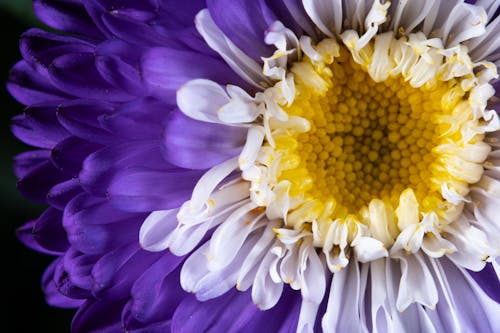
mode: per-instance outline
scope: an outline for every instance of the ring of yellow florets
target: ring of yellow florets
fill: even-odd
[[[461,212],[469,184],[478,182],[483,172],[482,164],[486,157],[483,140],[485,131],[480,129],[481,121],[476,115],[469,99],[476,78],[471,66],[467,75],[453,75],[456,64],[437,51],[429,48],[424,53],[405,39],[397,40],[389,34],[378,36],[359,51],[354,49],[355,42],[347,40],[353,35],[347,34],[344,40],[345,46],[338,46],[335,40],[325,40],[316,46],[319,54],[322,47],[329,53],[320,61],[306,56],[289,67],[294,76],[295,92],[293,103],[283,107],[290,119],[301,119],[309,124],[307,129],[284,125],[280,120],[274,127],[272,116],[269,124],[272,140],[264,143],[260,154],[269,157],[265,167],[272,176],[252,183],[257,187],[267,184],[274,193],[274,207],[278,201],[287,211],[283,218],[289,227],[313,231],[316,246],[324,246],[331,223],[347,223],[351,242],[359,231],[359,224],[369,230],[367,235],[383,242],[385,246],[391,245],[402,229],[412,223],[418,223],[422,216],[431,213],[439,217],[439,225],[451,223]],[[413,37],[420,48],[425,42],[418,34]],[[382,65],[373,66],[375,54]],[[401,48],[395,51],[382,48],[390,46]],[[465,69],[468,63],[460,63]],[[400,55],[391,58],[391,53]]]

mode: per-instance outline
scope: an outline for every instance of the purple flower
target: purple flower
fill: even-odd
[[[78,309],[72,324],[73,332],[291,332],[407,332],[494,332],[500,329],[500,256],[499,130],[497,82],[500,51],[498,1],[481,1],[476,5],[460,2],[421,0],[412,2],[293,0],[126,1],[102,0],[33,1],[35,12],[44,23],[62,33],[30,29],[21,38],[22,59],[12,70],[7,89],[28,108],[13,120],[12,130],[19,139],[37,149],[15,157],[20,191],[28,198],[51,206],[36,220],[19,229],[19,237],[28,247],[57,257],[42,278],[48,304]]]

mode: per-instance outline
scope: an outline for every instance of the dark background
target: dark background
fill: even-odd
[[[46,332],[53,333],[70,331],[70,322],[74,311],[49,307],[45,303],[43,293],[40,286],[41,277],[45,269],[53,258],[49,256],[37,253],[23,246],[17,239],[14,231],[25,222],[34,219],[46,208],[41,205],[34,204],[23,198],[17,193],[15,177],[13,173],[12,160],[15,155],[30,148],[18,141],[10,132],[10,120],[13,116],[22,112],[23,106],[13,100],[6,90],[5,85],[10,68],[21,58],[18,48],[19,36],[27,29],[34,26],[42,26],[36,20],[32,12],[30,0],[0,0],[0,19],[2,24],[0,58],[0,166],[0,214],[2,254],[2,267],[0,271],[3,283],[0,288],[7,297],[0,298],[7,311],[2,313],[0,321],[0,332]]]

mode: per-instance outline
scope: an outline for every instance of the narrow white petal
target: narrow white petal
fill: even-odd
[[[402,28],[405,33],[409,33],[422,22],[424,18],[428,15],[436,1],[432,0],[417,1],[405,0],[395,2],[391,5],[391,9],[395,8],[391,25],[393,31],[398,32]]]
[[[369,237],[358,237],[354,239],[351,245],[354,247],[357,257],[360,262],[365,263],[373,261],[388,256],[388,252],[383,243],[375,238]]]
[[[329,37],[334,37],[335,33],[339,34],[341,32],[342,24],[342,0],[323,1],[321,0],[305,0],[302,2],[305,10],[311,19],[315,24],[319,30]]]
[[[252,126],[248,131],[247,138],[246,142],[238,160],[240,169],[243,171],[245,170],[255,163],[255,159],[256,160],[264,139],[265,133],[263,126]]]
[[[190,225],[184,225],[180,224],[172,233],[169,239],[169,248],[172,253],[178,256],[182,256],[187,254],[193,250],[199,243],[210,229],[214,226],[212,223],[200,223],[202,224]]]
[[[305,240],[301,246],[303,250],[301,253],[305,263],[305,267],[301,274],[302,286],[301,290],[302,298],[302,302],[297,329],[298,332],[313,332],[316,319],[317,311],[326,291],[325,268],[310,240],[309,241]]]
[[[400,256],[402,273],[397,300],[397,308],[399,311],[403,311],[411,304],[415,302],[426,306],[430,308],[434,308],[438,300],[438,295],[436,286],[433,278],[426,264],[420,254],[416,254]]]
[[[273,281],[270,276],[269,271],[271,264],[276,256],[272,252],[268,252],[262,261],[256,274],[252,289],[252,300],[260,309],[264,310],[272,308],[278,301],[281,295],[283,288],[283,283],[277,283]]]
[[[418,202],[414,193],[412,189],[407,189],[401,194],[398,208],[396,209],[396,213],[398,220],[398,229],[403,230],[408,226],[419,222],[419,208]]]
[[[379,259],[381,260],[372,261],[370,264],[371,290],[371,306],[370,311],[373,329],[373,332],[392,332],[393,330],[392,326],[391,311],[390,305],[388,301],[388,292],[392,291],[396,287],[388,288],[385,285],[391,283],[391,279],[386,278],[386,259]]]
[[[177,104],[182,112],[187,116],[193,119],[208,122],[217,123],[221,123],[217,115],[217,110],[230,101],[229,98],[223,88],[218,84],[212,81],[204,79],[195,79],[184,84],[177,92]]]
[[[497,313],[500,313],[500,305],[488,296],[466,270],[458,267],[448,260],[441,259],[438,266],[443,282],[444,289],[448,291],[447,297],[440,300],[437,305],[437,309],[445,332],[463,332],[465,327],[472,332],[486,332],[490,333],[497,332],[500,325],[500,318]]]
[[[173,230],[174,230],[178,223],[176,216],[179,209],[170,209],[172,210],[155,211],[150,214],[145,220],[141,226],[139,234],[139,241],[142,248],[146,250],[155,252],[165,250],[169,244],[169,238]]]
[[[441,237],[442,236],[438,233],[434,234],[433,235],[424,237],[422,244],[422,249],[429,257],[436,258],[442,257],[443,255],[452,253],[457,250],[455,246],[449,241]]]
[[[299,255],[298,246],[292,246],[292,247],[288,249],[281,260],[279,267],[279,271],[277,270],[276,272],[280,279],[289,284],[293,289],[298,290],[301,288],[300,272],[299,261]]]
[[[259,237],[254,235],[238,250],[234,259],[226,265],[223,269],[214,271],[207,269],[212,258],[207,252],[209,245],[206,243],[196,251],[187,259],[182,268],[180,278],[182,288],[187,291],[195,293],[199,300],[203,301],[215,298],[225,293],[236,285],[237,278],[241,263],[252,248]]]
[[[259,116],[260,112],[258,107],[255,103],[249,102],[244,101],[239,99],[232,99],[230,102],[218,109],[218,116],[221,121],[229,124],[248,123],[252,122]]]
[[[195,20],[195,24],[198,31],[202,36],[207,44],[222,57],[231,68],[247,82],[257,87],[261,87],[262,83],[269,83],[266,77],[261,72],[261,67],[252,59],[234,45],[217,26],[211,17],[208,10],[204,9],[197,14]]]
[[[500,15],[492,22],[486,27],[486,32],[482,35],[471,40],[470,45],[470,54],[472,59],[476,61],[483,60],[488,60],[493,61],[494,59],[489,58],[493,56],[498,53],[500,46],[500,42],[498,39],[498,30],[500,26]]]
[[[445,232],[447,232],[447,239],[454,244],[457,249],[457,251],[447,255],[453,262],[459,266],[475,271],[479,271],[484,268],[486,261],[490,255],[492,250],[489,246],[486,235],[479,229],[473,226],[462,216],[461,218],[445,228]]]
[[[382,82],[388,78],[393,65],[392,63],[392,59],[389,59],[389,47],[393,38],[393,32],[385,32],[387,33],[378,34],[375,38],[374,48],[374,52],[372,57],[372,61],[368,68],[368,72],[373,80],[377,82]]]
[[[378,0],[372,2],[372,6],[370,10],[366,16],[364,24],[366,31],[360,38],[356,43],[355,49],[360,50],[376,35],[378,30],[378,26],[384,23],[387,19],[387,11],[390,5],[390,2],[382,3]]]
[[[362,296],[360,293],[360,278],[359,265],[354,259],[347,267],[334,274],[333,274],[327,308],[322,320],[322,328],[325,333],[344,332],[363,332],[363,322],[360,326],[359,305],[359,301]]]
[[[212,193],[219,184],[233,171],[238,168],[238,159],[239,158],[235,157],[213,167],[204,174],[197,183],[193,191],[189,206],[192,211],[197,211],[202,209],[204,205],[206,205]]]
[[[254,202],[250,202],[233,212],[217,229],[212,236],[210,242],[210,248],[208,253],[211,258],[209,265],[209,270],[219,270],[231,263],[239,249],[245,242],[250,233],[255,230],[259,221],[260,221],[264,213],[261,213],[256,216],[250,213],[251,210],[257,207]]]
[[[485,11],[482,7],[464,3],[456,6],[449,14],[448,19],[443,27],[443,33],[448,36],[448,46],[452,46],[470,39],[483,35],[485,32],[485,28],[487,21],[487,15]]]
[[[275,232],[272,230],[280,225],[280,221],[276,220],[272,221],[268,221],[264,231],[263,231],[259,240],[255,244],[253,248],[244,260],[241,266],[238,277],[238,281],[236,286],[238,290],[245,291],[251,286],[255,278],[258,268],[259,268],[263,258],[270,249],[270,245],[275,239]]]

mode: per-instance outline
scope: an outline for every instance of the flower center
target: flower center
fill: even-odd
[[[498,125],[490,121],[485,108],[491,86],[481,83],[472,63],[462,47],[444,51],[437,43],[417,34],[397,39],[390,33],[379,35],[360,49],[356,49],[356,32],[348,31],[342,35],[344,46],[333,39],[326,39],[313,46],[302,40],[303,55],[289,67],[290,75],[260,96],[265,102],[264,124],[268,140],[264,142],[255,161],[255,168],[246,168],[243,177],[251,182],[252,199],[259,205],[266,206],[269,218],[282,217],[288,227],[313,233],[316,246],[330,246],[337,243],[334,230],[343,224],[347,233],[344,237],[349,243],[359,236],[373,237],[389,247],[406,227],[420,223],[434,224],[438,231],[456,219],[461,212],[470,185],[480,180],[484,170],[482,165],[491,148],[483,140],[486,132],[494,130]],[[294,92],[293,101],[279,96],[289,95]],[[291,90],[287,85],[291,78],[294,84]],[[284,114],[276,111],[279,103]],[[276,104],[268,102],[274,97]]]
[[[290,115],[302,117],[310,122],[310,130],[305,133],[284,134],[277,137],[275,149],[284,161],[295,161],[292,166],[280,174],[279,179],[291,181],[290,191],[293,196],[303,192],[306,199],[316,201],[319,210],[325,210],[329,202],[336,209],[330,214],[332,218],[344,218],[351,213],[361,219],[360,209],[375,199],[380,199],[396,207],[403,189],[412,188],[419,202],[423,203],[423,210],[432,210],[441,197],[439,182],[433,180],[439,176],[436,160],[440,155],[432,149],[443,141],[444,127],[438,126],[438,115],[443,115],[442,104],[446,104],[449,110],[457,103],[442,103],[445,94],[454,82],[440,83],[432,87],[412,88],[402,77],[390,78],[377,84],[351,57],[347,49],[343,47],[335,62],[328,66],[315,66],[306,60],[293,65],[291,70],[295,75],[297,93],[293,104],[284,110]]]

